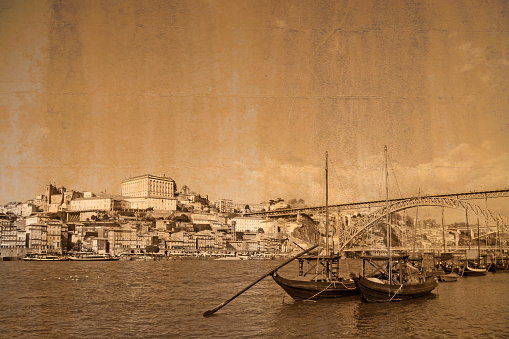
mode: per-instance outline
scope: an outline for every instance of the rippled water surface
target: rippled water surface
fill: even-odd
[[[314,302],[295,302],[268,277],[210,317],[204,318],[202,314],[230,297],[276,265],[277,261],[233,261],[177,260],[173,261],[127,262],[0,262],[0,337],[113,338],[142,337],[180,338],[243,337],[293,338],[340,337],[435,337],[452,338],[507,337],[509,333],[509,273],[496,273],[481,277],[463,278],[454,283],[441,283],[431,296],[411,301],[382,304],[361,303],[358,297]],[[283,273],[295,270],[296,264],[285,268]]]

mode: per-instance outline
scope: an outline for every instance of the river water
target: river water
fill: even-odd
[[[509,337],[509,273],[490,273],[486,276],[462,278],[452,283],[441,283],[431,296],[415,300],[382,304],[362,303],[357,296],[341,299],[312,302],[294,302],[269,276],[211,316],[204,319],[202,313],[227,299],[277,265],[277,261],[252,260],[246,261],[174,260],[170,261],[64,262],[0,262],[0,338],[22,337],[27,338],[140,338],[210,338],[217,337],[248,338],[257,337],[270,338],[393,337],[450,338]],[[292,263],[282,274],[296,270],[296,264]]]

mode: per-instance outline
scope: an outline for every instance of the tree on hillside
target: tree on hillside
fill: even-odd
[[[175,221],[184,222],[189,222],[190,220],[188,216],[189,215],[184,214],[179,215],[181,216],[176,216],[172,219]]]
[[[288,203],[292,209],[293,208],[305,207],[305,201],[301,198],[297,199],[293,198],[295,199],[290,199],[288,202]]]

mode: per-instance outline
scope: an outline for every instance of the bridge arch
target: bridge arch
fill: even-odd
[[[340,236],[339,252],[341,251],[353,240],[364,231],[375,223],[388,215],[388,214],[415,207],[428,206],[444,207],[456,209],[462,209],[472,213],[477,216],[484,218],[488,222],[494,223],[503,229],[507,228],[509,219],[501,214],[482,208],[477,205],[461,200],[442,197],[417,197],[396,201],[373,212],[359,219],[354,226],[344,231]]]

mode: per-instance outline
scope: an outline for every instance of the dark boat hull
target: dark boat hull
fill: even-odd
[[[443,263],[440,265],[442,269],[446,274],[453,273],[461,273],[461,270],[456,266],[445,264]]]
[[[78,258],[72,257],[68,259],[72,261],[117,261],[120,259],[118,258],[111,257],[109,258]]]
[[[460,276],[455,273],[451,273],[447,274],[439,275],[438,278],[440,282],[456,282],[459,277]]]
[[[402,285],[392,284],[390,285],[372,281],[364,277],[357,278],[353,278],[361,294],[361,300],[368,302],[379,302],[400,301],[422,297],[430,294],[439,284],[434,279],[418,284],[406,284]]]
[[[509,273],[509,265],[505,264],[507,265],[496,264],[496,263],[492,265],[496,272],[505,272]]]
[[[287,279],[280,276],[275,272],[272,276],[275,282],[284,289],[286,293],[290,295],[295,301],[309,300],[313,300],[325,298],[339,298],[359,294],[354,281],[349,280],[329,282],[331,281],[306,281]]]
[[[465,276],[482,276],[487,274],[489,270],[485,269],[474,269],[467,266],[467,268],[466,266],[462,275]]]

